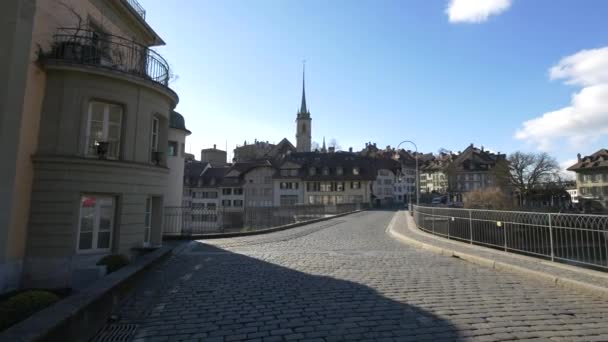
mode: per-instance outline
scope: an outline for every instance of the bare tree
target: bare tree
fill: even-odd
[[[523,198],[533,189],[544,183],[555,181],[559,174],[560,168],[558,163],[555,158],[544,152],[538,153],[528,153],[517,151],[509,156],[510,183],[519,191]]]
[[[332,138],[329,142],[328,147],[332,147],[337,151],[341,149],[341,147],[338,142],[335,138]]]
[[[463,199],[465,208],[474,209],[508,210],[512,208],[512,200],[505,194],[503,190],[497,187],[492,187],[473,191],[465,193]]]
[[[311,144],[311,151],[316,151],[321,149],[319,148],[321,148],[319,143],[315,141],[314,140]]]

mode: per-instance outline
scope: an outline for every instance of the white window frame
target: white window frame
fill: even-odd
[[[168,146],[167,151],[167,156],[174,157],[180,156],[179,155],[179,143],[176,141],[169,140],[167,146]],[[173,148],[170,147],[175,147]]]
[[[104,105],[102,127],[102,135],[104,140],[101,141],[109,142],[108,138],[109,126],[117,124],[110,123],[109,119],[110,107],[115,106],[121,108],[119,124],[117,123],[119,135],[116,148],[117,154],[114,156],[108,153],[105,158],[115,160],[120,159],[120,144],[122,136],[122,123],[124,112],[122,106],[113,103],[98,101],[90,101],[89,103],[87,116],[86,135],[85,156],[90,157],[98,157],[97,151],[91,152],[90,148],[95,142],[90,140],[94,138],[90,136],[92,113],[93,104],[99,104]]]
[[[79,207],[78,230],[76,245],[76,253],[81,254],[107,252],[111,251],[112,247],[114,227],[116,217],[116,199],[114,196],[91,194],[81,194],[80,199],[78,203]],[[93,221],[92,233],[91,248],[85,249],[80,249],[80,240],[82,224],[82,201],[83,197],[93,197],[96,199],[95,210],[95,215]],[[109,246],[106,248],[97,248],[98,243],[100,215],[100,208],[97,204],[100,199],[110,199],[112,203],[112,209],[111,207],[112,217],[110,222],[109,237]]]
[[[151,230],[152,226],[153,198],[150,196],[148,196],[145,201],[144,216],[144,228],[143,243],[143,247],[149,247],[151,244]],[[145,222],[147,218],[147,223]]]
[[[158,152],[159,139],[160,125],[160,121],[155,115],[152,119],[151,125],[150,136],[150,161],[152,161],[152,156],[153,152]]]

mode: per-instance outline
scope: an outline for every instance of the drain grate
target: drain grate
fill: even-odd
[[[126,342],[130,341],[133,337],[139,325],[133,324],[107,324],[90,342]]]

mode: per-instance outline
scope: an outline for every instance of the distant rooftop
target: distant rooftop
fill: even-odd
[[[602,149],[589,156],[581,157],[580,153],[578,156],[577,163],[569,167],[567,170],[572,171],[578,171],[591,169],[604,168],[608,168],[608,149]]]

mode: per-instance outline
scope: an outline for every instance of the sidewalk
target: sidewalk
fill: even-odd
[[[388,233],[400,241],[447,256],[456,257],[483,266],[492,268],[498,271],[517,273],[551,283],[561,287],[581,291],[608,298],[608,274],[600,272],[553,262],[531,257],[524,256],[469,244],[440,237],[424,232],[418,229],[413,219],[407,211],[399,211],[394,216],[387,229]]]

